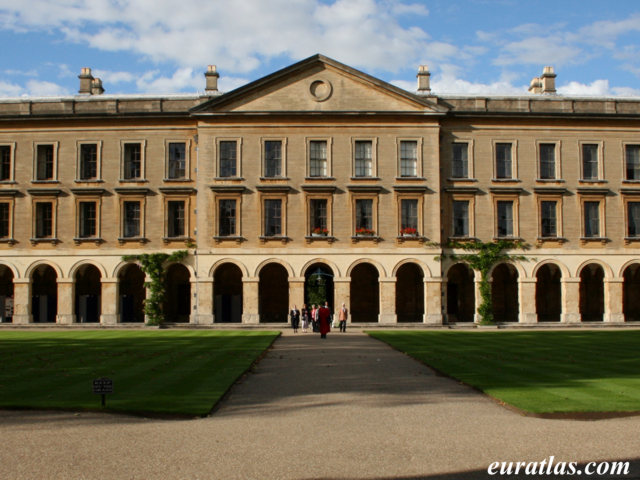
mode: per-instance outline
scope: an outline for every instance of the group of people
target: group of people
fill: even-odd
[[[322,305],[318,305],[313,304],[309,309],[305,303],[302,307],[302,309],[298,309],[295,304],[289,312],[291,323],[294,332],[296,334],[302,320],[302,331],[307,332],[311,326],[312,332],[319,332],[324,339],[330,331],[333,321],[333,316],[327,301]],[[338,319],[340,332],[346,333],[346,324],[349,313],[344,302],[338,312]]]

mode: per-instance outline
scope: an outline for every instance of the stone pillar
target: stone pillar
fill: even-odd
[[[20,278],[22,279],[14,279],[14,303],[13,324],[28,324],[33,322],[31,310],[32,294],[31,296],[32,287],[30,279]]]
[[[480,273],[474,271],[475,275],[474,280],[475,303],[474,322],[476,324],[480,323],[481,319],[479,312],[479,308],[482,302],[481,289],[480,291],[481,278]]]
[[[259,324],[259,277],[242,277],[243,287],[243,306],[242,323],[247,324]]]
[[[604,279],[604,322],[624,322],[623,303],[623,292],[624,278],[620,277],[615,277],[617,278]]]
[[[145,300],[150,298],[151,296],[151,289],[149,285],[151,281],[151,279],[149,276],[145,276],[144,286],[145,292]],[[145,312],[144,317],[144,322],[146,325],[149,321],[149,318],[147,314]],[[144,301],[143,304],[144,306]]]
[[[195,305],[195,309],[192,308],[190,319],[190,323],[195,324],[201,324],[208,325],[213,324],[215,320],[214,315],[213,293],[214,291],[214,281],[212,277],[199,277],[192,280],[192,297],[195,301],[191,304]]]
[[[289,277],[289,309],[295,305],[297,305],[297,309],[301,309],[304,302],[304,295],[305,277]],[[290,319],[287,315],[288,322],[290,323]]]
[[[74,309],[75,298],[74,297],[74,279],[59,279],[57,281],[57,313],[56,322],[65,325],[72,324],[75,322]]]
[[[519,318],[519,323],[536,323],[538,322],[536,307],[536,286],[537,278],[522,278],[518,277],[518,282]]]
[[[118,322],[118,304],[119,300],[118,295],[118,278],[101,278],[101,308],[100,323],[104,325],[116,325]]]
[[[343,302],[350,313],[351,312],[350,301],[350,277],[334,277],[334,310],[337,312],[342,305]],[[347,324],[351,324],[351,316],[350,314],[347,320]]]
[[[396,292],[396,277],[387,277],[379,280],[380,290],[380,312],[378,322],[380,324],[397,324],[397,317],[395,308]]]
[[[562,308],[561,319],[561,323],[577,323],[581,322],[580,305],[580,277],[573,277],[567,278],[563,277],[561,280]]]
[[[425,312],[423,320],[424,324],[442,325],[443,323],[442,305],[443,283],[443,278],[439,277],[424,277],[424,294]]]

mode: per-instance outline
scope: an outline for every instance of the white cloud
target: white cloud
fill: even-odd
[[[24,93],[23,89],[21,86],[14,84],[2,81],[0,81],[0,97],[17,97]]]
[[[151,93],[171,93],[188,89],[195,91],[204,86],[204,79],[194,73],[193,69],[189,68],[182,68],[175,71],[171,77],[157,76],[158,71],[148,72],[140,77],[136,82],[139,90]]]
[[[27,93],[31,96],[63,96],[71,94],[67,89],[53,82],[45,81],[32,80],[27,83],[26,87]]]
[[[609,81],[605,79],[599,79],[601,80],[596,80],[589,84],[584,84],[579,82],[573,81],[565,85],[557,87],[558,94],[572,96],[604,96],[612,94],[609,87]]]
[[[562,39],[558,37],[539,37],[530,37],[523,40],[508,43],[504,47],[501,54],[495,59],[494,64],[501,66],[517,64],[550,65],[559,65],[572,63],[583,59],[582,55],[582,49],[576,46],[564,43]]]

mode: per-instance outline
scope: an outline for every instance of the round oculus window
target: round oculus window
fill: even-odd
[[[330,82],[325,80],[319,79],[312,82],[309,90],[312,97],[315,101],[321,102],[327,100],[331,96],[332,92],[332,86]]]

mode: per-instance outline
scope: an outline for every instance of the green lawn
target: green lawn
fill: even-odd
[[[0,407],[9,408],[22,407],[31,408],[100,409],[100,395],[92,394],[92,380],[103,376],[113,379],[114,393],[107,396],[107,409],[128,412],[151,412],[167,414],[206,415],[225,392],[252,364],[277,336],[279,332],[263,332],[158,330],[136,331],[111,330],[93,331],[0,331]]]
[[[569,331],[503,331],[481,332],[455,331],[391,331],[367,332],[373,337],[383,341],[443,373],[473,386],[491,396],[526,411],[537,413],[568,412],[605,412],[640,411],[640,330],[599,331],[573,330]]]

